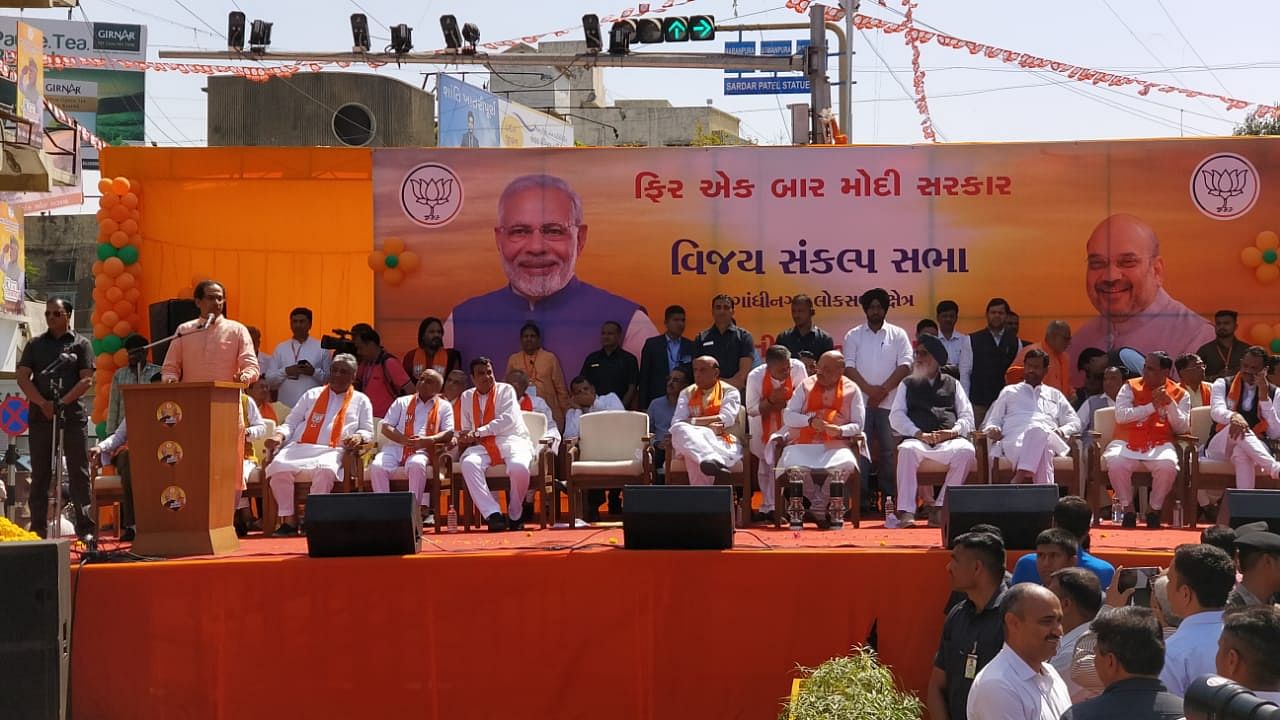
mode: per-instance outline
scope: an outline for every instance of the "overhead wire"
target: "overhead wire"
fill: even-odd
[[[1193,44],[1167,9],[1162,0],[1156,0],[1158,6],[1188,48],[1206,70],[1208,70],[1211,76],[1228,96],[1232,96],[1232,93],[1200,54]]]

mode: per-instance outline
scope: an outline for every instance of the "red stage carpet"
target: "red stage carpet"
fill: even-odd
[[[620,528],[428,536],[421,554],[412,557],[317,559],[305,558],[305,539],[249,539],[236,557],[88,567],[79,573],[73,654],[72,695],[76,720],[204,718],[234,720],[290,718],[603,718],[636,719],[775,718],[797,664],[814,665],[865,640],[875,622],[881,655],[908,688],[923,692],[940,629],[948,581],[937,529],[889,530],[868,522],[863,529],[830,532],[757,529],[736,534],[737,549],[724,552],[625,552]],[[1095,553],[1119,564],[1163,564],[1175,544],[1196,540],[1195,531],[1102,531],[1094,530]]]

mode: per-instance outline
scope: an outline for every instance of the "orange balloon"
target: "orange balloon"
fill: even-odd
[[[129,272],[126,271],[119,274],[115,279],[115,286],[127,292],[130,289],[135,287],[136,283],[136,276]]]
[[[112,180],[108,178],[101,178],[98,184],[98,189],[101,195],[106,195],[112,191]]]
[[[126,320],[120,320],[113,328],[114,334],[122,338],[128,337],[132,332],[133,328],[131,323]],[[126,352],[122,350],[119,352]]]
[[[101,209],[94,214],[99,222],[109,218],[108,211],[104,209]]]
[[[112,246],[118,249],[123,247],[129,243],[129,236],[122,231],[116,231],[109,236],[109,241]]]
[[[109,210],[118,205],[120,201],[119,196],[109,193],[101,196],[99,202],[101,208]]]
[[[139,263],[133,263],[124,267],[125,273],[132,275],[135,279],[141,277],[141,268]]]
[[[92,295],[95,305],[100,306],[108,302],[107,291],[101,288],[95,287],[92,293]]]
[[[96,276],[95,277],[95,286],[104,289],[114,284],[112,278],[104,272]],[[105,262],[104,264],[104,271],[105,269]]]
[[[104,352],[97,355],[96,358],[96,365],[100,368],[109,368],[113,364],[112,355]]]
[[[124,298],[136,305],[139,299],[141,294],[139,289],[135,287],[130,287],[124,291]]]
[[[93,323],[94,339],[101,339],[110,334],[110,328],[100,322]]]
[[[406,250],[399,254],[398,259],[399,260],[398,267],[405,273],[411,272],[419,266],[420,262],[419,256],[412,251]]]
[[[398,286],[404,280],[404,273],[398,268],[388,268],[383,274],[383,278],[386,283],[391,286]]]
[[[110,209],[110,217],[118,222],[121,222],[129,218],[129,210],[122,205],[117,204]]]
[[[370,268],[376,272],[385,269],[385,255],[382,251],[374,250],[368,256],[367,261]]]
[[[389,238],[383,241],[382,252],[387,255],[398,255],[405,250],[405,244],[403,240],[399,238]]]
[[[128,318],[134,313],[134,304],[128,301],[121,299],[114,304],[112,308],[120,318]],[[118,290],[120,288],[112,288]]]
[[[128,243],[140,248],[142,238],[140,234],[133,234],[129,236]]]
[[[136,310],[123,320],[127,321],[134,329],[142,328],[143,324]]]
[[[127,219],[119,224],[119,229],[131,236],[138,234],[138,224],[136,220],[131,219]]]
[[[111,278],[115,278],[124,272],[124,262],[118,257],[112,256],[103,261],[103,271],[105,275]]]
[[[131,186],[130,189],[133,193],[138,194],[140,197],[142,190],[142,184],[140,180],[131,178],[129,181]]]
[[[102,220],[99,224],[100,233],[105,233],[108,237],[113,233],[120,229],[119,224],[114,220],[110,218]]]
[[[128,351],[122,348],[114,353],[114,360],[116,367],[121,368],[128,366]]]
[[[124,297],[124,291],[117,287],[113,286],[105,290],[105,297],[110,303],[114,304],[125,298]]]
[[[123,195],[121,201],[122,205],[130,209],[138,208],[139,200],[137,195],[131,192]]]
[[[102,325],[108,328],[112,328],[120,319],[117,313],[113,310],[107,310],[102,313],[101,320]]]
[[[131,184],[127,178],[123,177],[117,177],[112,180],[112,190],[115,194],[123,196],[130,192]]]
[[[131,209],[128,214],[128,219],[131,219],[135,221],[140,221],[140,211],[136,209]]]
[[[103,262],[99,260],[95,261],[91,267],[91,274],[95,276],[102,273]]]

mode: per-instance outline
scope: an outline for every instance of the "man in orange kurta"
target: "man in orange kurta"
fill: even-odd
[[[1036,349],[1042,350],[1050,356],[1049,368],[1042,381],[1044,385],[1058,389],[1069,399],[1074,398],[1075,390],[1072,386],[1070,376],[1075,364],[1071,362],[1067,351],[1071,341],[1071,328],[1067,322],[1060,320],[1054,320],[1047,325],[1043,342],[1029,345],[1021,348],[1006,372],[1005,377],[1006,386],[1023,381],[1023,371],[1026,354],[1031,350]]]
[[[542,348],[540,330],[535,323],[527,323],[521,330],[521,350],[508,358],[506,373],[516,368],[526,373],[530,382],[536,389],[538,397],[542,398],[551,409],[558,426],[564,428],[565,414],[570,404],[570,400],[563,371],[556,355]]]
[[[260,375],[257,355],[247,328],[241,323],[225,318],[225,291],[220,283],[206,279],[195,288],[195,300],[201,315],[199,319],[181,324],[177,330],[178,336],[171,342],[162,367],[162,380],[167,383],[180,382],[231,381],[246,384],[252,384]]]

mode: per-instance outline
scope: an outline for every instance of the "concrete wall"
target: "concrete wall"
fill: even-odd
[[[27,286],[28,292],[42,299],[50,297],[66,297],[76,308],[74,323],[77,330],[91,331],[90,315],[93,308],[92,292],[93,288],[92,266],[96,259],[97,233],[98,229],[96,216],[90,215],[36,216],[27,217],[25,223],[25,250],[29,265],[33,265],[40,275],[28,279]],[[60,281],[50,276],[51,264],[73,263],[73,272],[70,281]]]
[[[735,116],[710,106],[672,107],[668,101],[619,101],[616,107],[575,109],[570,119],[574,126],[575,140],[585,145],[606,146],[618,145],[661,146],[686,146],[694,144],[700,135],[705,139],[715,136],[721,138],[723,144],[739,144],[744,142],[739,135],[740,123]],[[617,129],[616,138],[613,128]]]

